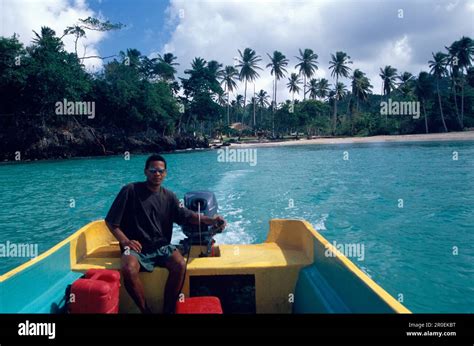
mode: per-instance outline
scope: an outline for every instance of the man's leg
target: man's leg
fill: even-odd
[[[175,305],[179,295],[181,286],[182,286],[184,279],[186,265],[185,261],[183,257],[176,249],[167,261],[165,265],[168,270],[169,270],[169,274],[165,288],[164,299],[163,313],[167,314],[174,313],[175,309]]]
[[[142,313],[151,313],[151,311],[146,304],[143,285],[139,278],[140,265],[136,257],[129,255],[122,255],[121,260],[121,271],[123,276],[125,288],[136,304],[139,308]]]

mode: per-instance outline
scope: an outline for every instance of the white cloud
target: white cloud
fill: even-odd
[[[459,3],[459,0],[454,1],[456,2],[449,2],[445,7],[445,8],[448,12],[453,10]]]
[[[347,52],[355,63],[350,68],[360,68],[370,77],[374,92],[380,93],[381,83],[379,68],[390,64],[401,72],[406,71],[416,74],[422,69],[427,69],[427,62],[431,57],[431,51],[443,50],[445,46],[464,35],[472,35],[472,25],[468,24],[473,15],[462,8],[473,5],[459,6],[459,0],[442,1],[432,4],[428,1],[400,1],[396,3],[370,1],[316,1],[312,0],[290,1],[220,1],[204,0],[196,1],[172,0],[167,10],[168,24],[173,33],[161,52],[173,52],[178,58],[179,65],[178,73],[183,77],[183,71],[188,68],[193,58],[199,56],[208,60],[214,59],[226,65],[232,65],[238,49],[253,48],[262,58],[260,77],[256,82],[257,92],[261,87],[271,94],[273,80],[269,69],[263,68],[269,61],[266,54],[278,49],[290,59],[288,74],[294,71],[298,49],[311,48],[319,55],[319,69],[315,77],[325,77],[333,83],[328,66],[330,54],[340,50]],[[279,81],[278,101],[290,98],[286,86],[287,78]],[[398,18],[398,8],[404,8],[404,19]],[[243,94],[243,82],[238,91]],[[249,90],[253,92],[253,86],[249,84]],[[301,93],[297,98],[303,98]]]
[[[43,0],[39,1],[31,0],[0,0],[1,18],[0,35],[7,37],[11,36],[15,33],[19,35],[19,39],[25,46],[30,44],[34,35],[33,30],[39,33],[42,26],[47,26],[55,30],[57,35],[61,36],[65,28],[78,22],[78,19],[84,19],[90,16],[98,16],[88,6],[84,0],[69,1],[67,0]],[[94,31],[87,31],[87,38],[79,41],[78,48],[78,52],[79,56],[83,56],[85,51],[87,56],[96,55],[100,55],[97,47],[98,43],[106,37],[106,33]],[[85,59],[84,64],[88,70],[96,70],[102,67],[102,59]],[[63,39],[67,51],[74,52],[74,40],[72,36],[68,36]]]

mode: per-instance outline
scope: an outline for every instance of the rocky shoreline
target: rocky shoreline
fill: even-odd
[[[130,133],[118,128],[95,128],[88,126],[77,125],[59,128],[53,128],[44,126],[21,129],[17,128],[6,131],[0,131],[0,143],[2,143],[0,151],[0,160],[5,162],[10,161],[25,161],[59,159],[66,159],[76,157],[105,156],[123,154],[127,152],[131,154],[144,153],[157,153],[170,152],[178,150],[209,148],[209,141],[205,138],[198,138],[188,134],[183,134],[172,136],[164,136],[151,128],[145,131]]]

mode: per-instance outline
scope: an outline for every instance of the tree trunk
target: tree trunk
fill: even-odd
[[[454,107],[456,110],[456,117],[458,120],[459,126],[461,126],[461,131],[463,128],[464,127],[459,114],[458,103],[458,98],[456,92],[456,83],[453,82],[453,86],[454,102]]]
[[[429,133],[427,117],[425,105],[425,100],[423,99],[422,98],[421,102],[423,109],[424,114],[425,126],[426,134],[428,134]]]
[[[274,104],[276,110],[277,108],[277,78],[275,81],[275,106]]]
[[[452,76],[453,80],[453,93],[454,97],[455,105],[456,116],[459,124],[461,127],[462,130],[463,126],[460,116],[458,108],[457,96],[456,89],[456,83],[454,79],[454,76]]]
[[[448,130],[445,122],[443,110],[441,100],[439,88],[439,79],[437,79],[437,89],[439,105],[440,109],[441,117],[443,125],[445,132],[448,132]]]
[[[77,46],[79,37],[76,33],[75,46],[75,53],[78,58]]]
[[[187,132],[189,128],[189,126],[191,119],[191,115],[189,115],[187,120],[186,123],[185,128],[185,132]]]
[[[227,100],[227,125],[230,125],[230,101],[229,103],[230,99],[230,95],[229,91],[227,91],[228,95]]]
[[[241,123],[243,127],[244,121],[244,117],[246,109],[246,99],[247,83],[247,79],[245,79],[245,83],[244,98],[244,104],[242,116]]]
[[[254,88],[253,105],[253,126],[255,129],[256,125],[256,110],[255,108],[256,104],[255,106],[256,101],[255,96],[255,82],[254,84]]]
[[[461,84],[461,128],[463,131],[464,127],[463,123],[464,113],[464,82],[462,79]],[[463,76],[460,78],[464,79]]]
[[[181,132],[181,125],[182,121],[183,113],[181,113],[179,119],[177,129],[178,130],[178,134],[182,133]]]
[[[351,107],[351,102],[353,98],[353,96],[352,94],[349,100],[349,110],[348,112],[350,121],[351,131],[351,137],[353,134],[353,104]]]
[[[305,99],[306,95],[306,76],[307,75],[303,74],[304,78],[304,100],[303,98],[304,102],[306,98]]]
[[[275,120],[274,122],[275,114],[276,103],[277,87],[277,77],[275,73],[274,90],[274,103],[272,109],[272,138],[276,137],[275,136]]]
[[[335,135],[337,119],[337,90],[338,78],[336,74],[336,83],[335,87],[336,93],[334,96],[334,102],[333,119],[333,135]]]

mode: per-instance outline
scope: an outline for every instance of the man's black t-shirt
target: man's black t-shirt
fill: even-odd
[[[120,228],[130,240],[136,240],[141,243],[143,252],[148,252],[153,251],[162,246],[170,244],[171,240],[173,223],[182,225],[188,222],[193,212],[179,205],[179,201],[174,193],[162,187],[158,192],[153,192],[148,189],[145,182],[138,182],[129,184],[123,187],[115,199],[105,219],[109,224],[120,227]]]

